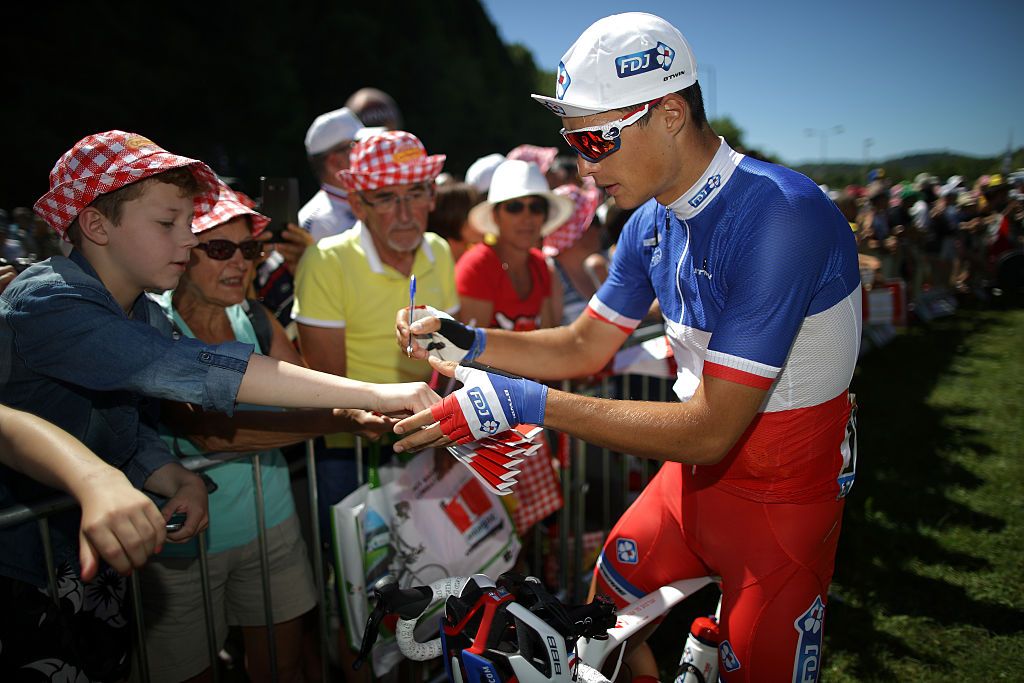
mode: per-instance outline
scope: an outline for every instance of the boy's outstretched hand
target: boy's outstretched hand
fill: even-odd
[[[373,411],[387,415],[408,415],[428,408],[441,398],[424,382],[409,382],[407,383],[383,384],[369,385],[369,390],[374,394],[374,402]]]
[[[548,387],[526,379],[496,374],[431,357],[430,364],[443,375],[459,379],[465,386],[429,408],[399,422],[395,427],[396,434],[410,434],[394,445],[394,451],[401,452],[448,445],[453,442],[467,443],[488,436],[492,436],[520,424],[543,425]]]

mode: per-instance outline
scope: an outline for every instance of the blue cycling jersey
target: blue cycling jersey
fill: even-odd
[[[846,220],[834,205],[809,178],[784,167],[751,159],[733,150],[723,141],[707,170],[683,196],[666,209],[652,200],[636,211],[622,232],[609,277],[589,303],[588,313],[631,332],[658,298],[677,367],[676,395],[684,401],[692,397],[705,374],[768,390],[761,414],[724,462],[705,469],[747,497],[794,502],[836,496],[838,471],[850,465],[842,452],[849,409],[846,394],[858,354],[861,328],[861,292],[855,240]]]

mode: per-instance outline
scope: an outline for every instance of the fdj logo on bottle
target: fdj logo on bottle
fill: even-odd
[[[618,77],[623,78],[641,74],[661,68],[666,71],[670,70],[676,50],[659,41],[656,46],[648,50],[624,55],[616,58],[615,63]]]
[[[467,393],[480,424],[481,430],[489,434],[493,434],[497,433],[499,425],[492,412],[483,393],[477,386],[468,390]]]

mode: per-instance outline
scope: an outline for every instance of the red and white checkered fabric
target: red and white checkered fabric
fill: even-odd
[[[242,193],[235,191],[219,180],[219,195],[217,201],[212,210],[200,215],[197,210],[196,216],[193,220],[192,229],[193,233],[198,233],[215,228],[232,219],[239,216],[251,216],[252,235],[256,235],[263,231],[269,223],[270,219],[252,209],[253,201]]]
[[[577,242],[591,224],[600,202],[600,190],[589,176],[584,179],[584,186],[580,187],[574,184],[568,184],[557,187],[554,192],[559,195],[567,197],[575,202],[575,209],[572,215],[565,223],[543,239],[544,252],[549,255],[556,256],[562,251],[571,247]]]
[[[196,214],[200,215],[212,209],[216,202],[218,181],[213,171],[203,162],[169,153],[144,136],[117,130],[87,136],[62,155],[50,172],[50,190],[35,203],[34,209],[65,241],[67,229],[81,211],[103,194],[112,192],[132,183],[175,168],[187,167],[207,190],[196,198]]]
[[[558,148],[554,147],[544,147],[526,144],[518,146],[509,152],[506,158],[510,160],[521,160],[534,163],[545,173],[549,170],[558,153]]]
[[[234,190],[236,196],[239,201],[246,207],[251,209],[255,209],[257,203],[253,199],[243,192],[239,190]]]
[[[378,134],[367,137],[356,144],[350,153],[350,169],[339,171],[337,177],[347,191],[370,191],[385,187],[422,182],[436,178],[441,171],[447,155],[427,155],[424,145],[415,135],[404,131],[384,131]]]
[[[506,497],[515,499],[506,502],[517,531],[522,536],[536,523],[562,507],[563,501],[561,486],[546,439],[541,438],[541,448],[535,453],[516,466],[520,471],[512,494]]]

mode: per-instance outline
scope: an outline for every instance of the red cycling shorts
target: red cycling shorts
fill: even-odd
[[[605,544],[595,572],[598,592],[607,593],[620,607],[675,580],[705,576],[721,576],[722,585],[721,636],[719,674],[724,682],[816,681],[820,665],[824,615],[841,523],[843,500],[807,504],[765,503],[745,499],[710,486],[697,486],[689,466],[666,462],[635,502],[618,521]]]

